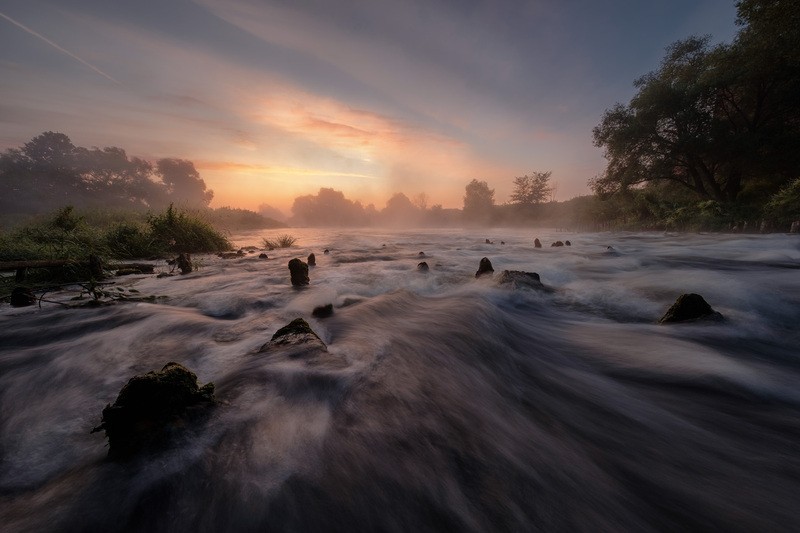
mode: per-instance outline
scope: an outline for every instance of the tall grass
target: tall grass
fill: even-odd
[[[288,248],[292,246],[297,240],[296,238],[288,234],[284,234],[279,236],[274,239],[262,238],[264,247],[269,249],[282,248]]]

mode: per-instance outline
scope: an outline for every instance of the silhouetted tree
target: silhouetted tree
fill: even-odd
[[[206,190],[206,185],[191,161],[181,159],[165,158],[157,161],[157,172],[166,187],[171,200],[178,202],[184,202],[190,206],[205,207],[210,203],[213,197],[213,190]]]
[[[474,222],[486,222],[490,220],[494,206],[494,190],[490,189],[487,182],[474,179],[465,188],[464,204],[463,213],[466,220]]]
[[[551,171],[541,172],[536,171],[530,175],[526,175],[514,178],[514,189],[511,196],[511,203],[515,204],[528,206],[538,204],[546,201],[550,195],[551,189],[549,182],[552,173]]]
[[[354,226],[363,225],[366,221],[365,209],[360,202],[354,202],[345,198],[344,194],[331,188],[321,188],[317,195],[308,195],[295,198],[292,208],[294,223],[316,226]]]

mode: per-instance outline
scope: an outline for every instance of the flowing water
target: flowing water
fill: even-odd
[[[800,531],[800,237],[785,235],[580,234],[513,230],[370,232],[292,229],[295,247],[230,259],[196,256],[200,269],[186,276],[115,278],[118,285],[161,297],[157,303],[122,302],[108,307],[68,309],[51,302],[30,308],[0,307],[0,518],[3,531],[649,531],[653,530]],[[221,403],[204,426],[191,429],[168,450],[125,463],[108,462],[105,437],[90,431],[130,377],[160,368],[171,360],[193,369],[202,384],[213,380]],[[329,354],[312,360],[259,349],[281,327],[297,317],[304,317],[328,346]],[[657,320],[681,293],[699,292],[726,320],[659,326]],[[496,270],[536,271],[550,291],[511,289],[473,275],[485,255]],[[289,284],[288,259],[317,254],[309,288],[295,289]],[[259,245],[267,232],[234,235],[236,245]],[[333,317],[311,318],[314,306],[334,303]],[[430,272],[416,271],[423,251]],[[548,247],[556,239],[572,241],[571,247]],[[66,299],[76,293],[53,293],[45,299]],[[546,247],[532,247],[536,235]]]

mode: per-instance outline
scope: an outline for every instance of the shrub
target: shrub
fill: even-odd
[[[148,216],[148,224],[150,228],[151,237],[155,246],[166,252],[215,252],[232,249],[230,242],[207,222],[201,219],[196,215],[191,215],[185,211],[177,211],[171,203],[167,210],[162,214]]]
[[[263,243],[264,247],[269,249],[282,248],[289,248],[296,242],[296,238],[287,234],[284,234],[279,236],[273,240],[266,238],[263,239]]]

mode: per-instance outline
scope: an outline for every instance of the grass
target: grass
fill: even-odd
[[[278,248],[288,248],[292,246],[297,240],[296,238],[288,234],[284,234],[277,237],[273,240],[266,238],[263,239],[263,243],[264,247],[271,250]]]

